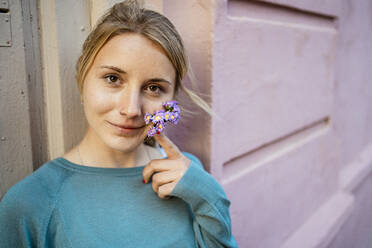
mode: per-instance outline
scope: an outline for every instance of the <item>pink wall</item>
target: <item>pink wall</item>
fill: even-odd
[[[221,116],[221,120],[202,117],[186,119],[182,125],[184,133],[170,132],[176,140],[182,140],[182,149],[192,152],[201,158],[207,170],[221,182],[231,200],[231,214],[234,234],[240,247],[266,248],[289,247],[368,247],[366,243],[371,243],[372,216],[368,213],[372,203],[368,198],[371,192],[369,186],[372,182],[369,174],[372,168],[372,130],[367,128],[372,124],[371,105],[372,84],[368,84],[371,78],[372,50],[372,2],[367,0],[360,1],[300,0],[269,0],[265,1],[231,0],[179,1],[163,0],[164,12],[175,24],[184,38],[202,93],[210,95],[213,109]]]
[[[215,174],[220,176],[233,203],[232,208],[233,230],[240,245],[244,247],[277,247],[288,239],[337,189],[337,165],[338,161],[337,142],[333,129],[332,116],[334,81],[334,65],[337,37],[334,15],[324,15],[275,4],[232,0],[228,1],[217,1],[215,21],[213,83],[214,108],[226,117],[226,123],[214,121],[212,158],[223,167]],[[223,131],[228,125],[229,133]]]
[[[340,155],[342,163],[340,163],[342,179],[350,181],[348,190],[355,198],[351,215],[340,229],[329,248],[367,248],[372,247],[372,177],[371,173],[372,165],[372,72],[372,1],[367,0],[361,1],[350,1],[343,1],[339,22],[339,45],[337,51],[335,101],[335,127],[337,134],[343,142]]]

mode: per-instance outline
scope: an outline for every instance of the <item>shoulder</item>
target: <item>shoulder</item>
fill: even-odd
[[[37,247],[44,247],[43,243],[45,239],[46,232],[53,212],[58,193],[66,174],[62,172],[63,168],[54,164],[53,160],[44,164],[38,169],[11,187],[2,198],[0,202],[0,236],[1,244],[7,247],[23,247],[27,244],[37,244]]]
[[[54,201],[63,182],[67,176],[67,171],[65,172],[56,166],[53,166],[54,160],[52,160],[44,164],[38,169],[11,187],[2,198],[0,204],[0,212],[11,218],[19,218],[26,219],[30,218],[34,219],[38,218],[47,213],[52,206]],[[1,213],[0,218],[4,217]]]

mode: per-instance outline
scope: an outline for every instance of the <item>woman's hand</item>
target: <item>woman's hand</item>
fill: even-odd
[[[167,159],[155,159],[150,161],[145,167],[143,171],[143,175],[144,183],[148,182],[152,174],[155,173],[152,177],[152,186],[153,190],[157,193],[159,197],[165,199],[169,199],[170,194],[189,167],[191,161],[185,156],[181,152],[175,144],[166,136],[162,133],[154,135],[155,140],[160,144],[166,153],[168,157]]]

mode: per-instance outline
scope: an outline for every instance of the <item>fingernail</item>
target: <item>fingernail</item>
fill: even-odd
[[[143,183],[147,183],[146,182],[143,178]]]

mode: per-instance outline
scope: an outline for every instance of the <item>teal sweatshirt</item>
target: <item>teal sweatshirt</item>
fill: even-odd
[[[9,189],[0,202],[0,248],[32,247],[37,248],[53,247],[64,248],[76,248],[169,247],[181,248],[186,247],[238,247],[231,231],[231,221],[229,211],[230,202],[227,198],[225,192],[218,182],[208,173],[204,169],[199,159],[190,153],[183,152],[191,161],[190,165],[186,172],[171,193],[172,198],[168,199],[159,198],[152,188],[152,180],[145,185],[142,181],[142,172],[145,166],[126,168],[106,168],[86,166],[73,163],[61,157],[51,160]],[[164,150],[160,148],[166,158]]]

